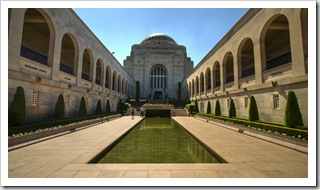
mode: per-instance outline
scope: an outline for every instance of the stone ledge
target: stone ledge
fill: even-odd
[[[108,117],[78,124],[72,126],[64,127],[46,131],[41,132],[23,136],[21,137],[13,138],[8,140],[8,145],[10,148],[11,146],[10,151],[18,147],[13,147],[21,144],[25,144],[25,145],[22,146],[26,146],[26,142],[28,144],[27,145],[35,143],[30,141],[35,141],[37,142],[45,140],[52,138],[72,132],[96,125],[116,118],[121,117],[119,114]]]
[[[281,136],[273,134],[267,133],[253,129],[251,129],[246,127],[242,127],[235,124],[231,124],[225,125],[221,123],[217,122],[212,119],[199,116],[195,116],[195,118],[203,121],[218,125],[219,126],[235,131],[251,136],[277,144],[296,150],[304,153],[308,153],[308,143],[307,141],[303,141],[284,136]]]

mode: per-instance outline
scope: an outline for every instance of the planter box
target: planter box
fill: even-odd
[[[242,133],[246,133],[246,131],[266,137],[288,143],[306,148],[308,147],[308,141],[305,141],[298,139],[286,136],[273,134],[258,130],[240,126],[236,124],[229,123],[225,123],[217,121],[211,118],[206,117],[197,115],[196,118],[207,122],[209,121],[213,121],[209,123],[216,123],[221,126],[225,125],[232,126],[229,128],[234,128],[231,130],[234,130]],[[265,140],[267,140],[266,138]]]
[[[67,133],[75,131],[76,129],[84,127],[89,126],[96,124],[102,123],[109,120],[120,117],[120,115],[118,114],[106,118],[100,119],[95,120],[82,123],[73,125],[71,126],[63,127],[55,129],[44,131],[37,133],[32,134],[23,136],[21,137],[13,138],[8,140],[8,145],[9,147],[24,143],[38,139],[55,135],[62,133]]]

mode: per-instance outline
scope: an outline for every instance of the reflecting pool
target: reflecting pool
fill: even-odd
[[[220,159],[216,157],[209,151],[200,144],[182,128],[171,118],[153,118],[145,118],[139,123],[123,138],[115,145],[113,147],[106,149],[107,152],[103,155],[99,155],[95,162],[96,163],[221,163]]]

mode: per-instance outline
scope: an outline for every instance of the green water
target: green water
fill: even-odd
[[[216,158],[180,127],[172,118],[145,118],[128,134],[98,161],[97,163],[220,163],[220,161]]]

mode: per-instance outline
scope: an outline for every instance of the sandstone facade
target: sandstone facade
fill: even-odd
[[[221,107],[222,115],[228,115],[230,97],[234,100],[238,117],[243,118],[248,118],[249,98],[253,95],[256,100],[261,120],[275,122],[283,123],[286,103],[286,97],[289,90],[295,91],[298,100],[301,112],[303,116],[304,125],[308,125],[308,9],[280,9],[273,8],[271,9],[250,9],[205,57],[197,66],[192,74],[187,77],[183,83],[188,90],[189,96],[192,101],[199,101],[199,111],[205,112],[209,100],[212,106],[211,111],[215,108],[216,100],[219,100]]]
[[[8,47],[9,53],[8,62],[9,98],[9,106],[12,100],[15,90],[18,86],[22,86],[25,92],[27,111],[27,121],[37,121],[52,117],[56,101],[57,101],[59,94],[63,94],[66,107],[66,116],[77,116],[81,97],[86,99],[88,114],[93,114],[100,98],[104,112],[107,100],[110,101],[111,110],[115,112],[117,104],[120,99],[124,100],[133,95],[135,82],[132,77],[113,56],[109,51],[75,13],[72,9],[9,9],[9,43]]]
[[[140,44],[136,44],[132,46],[131,55],[127,57],[124,63],[124,68],[132,75],[135,80],[140,82],[140,86],[141,98],[149,98],[153,99],[164,100],[167,98],[177,98],[178,82],[182,82],[185,77],[190,74],[193,68],[193,63],[187,55],[185,46],[179,45],[169,36],[161,33],[155,33],[157,34],[152,34],[144,39]],[[187,98],[185,95],[181,98]]]

